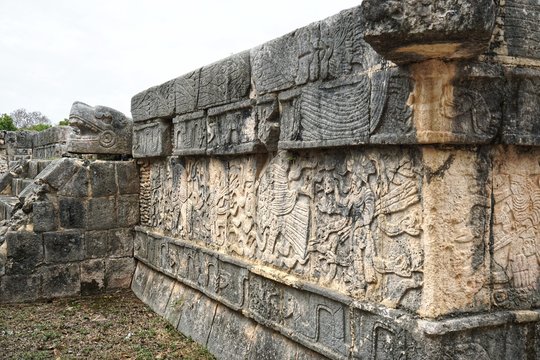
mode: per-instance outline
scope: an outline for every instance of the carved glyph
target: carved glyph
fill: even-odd
[[[144,225],[160,230],[163,234],[198,243],[221,252],[266,264],[299,277],[359,298],[367,297],[396,306],[411,290],[421,288],[423,255],[420,239],[421,212],[418,185],[419,168],[413,157],[390,150],[381,155],[373,151],[340,153],[293,153],[281,151],[272,159],[253,155],[242,159],[202,158],[169,159],[153,163],[140,172],[149,186],[143,186],[142,210]]]

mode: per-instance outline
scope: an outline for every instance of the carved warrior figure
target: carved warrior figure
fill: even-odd
[[[103,106],[97,106],[93,107],[81,102],[75,102],[72,106],[69,118],[69,124],[76,129],[75,133],[68,141],[68,151],[72,153],[87,154],[115,154],[122,155],[131,154],[132,142],[132,120],[117,110]]]

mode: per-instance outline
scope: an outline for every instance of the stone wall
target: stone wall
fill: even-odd
[[[8,221],[4,222],[0,230],[0,302],[26,301],[78,295],[94,294],[117,288],[126,288],[130,286],[134,267],[133,252],[133,226],[139,222],[138,192],[138,171],[134,161],[86,161],[64,158],[55,160],[39,173],[34,181],[19,194],[18,201]]]
[[[435,2],[364,0],[361,5],[137,94],[131,99],[134,124],[133,154],[140,162],[140,226],[136,227],[135,256],[138,261],[132,288],[136,294],[183,332],[204,344],[219,358],[289,357],[452,359],[531,359],[540,356],[540,177],[538,61],[534,52],[536,31],[517,24],[522,13],[531,24],[538,20],[539,6],[528,1],[452,0]]]

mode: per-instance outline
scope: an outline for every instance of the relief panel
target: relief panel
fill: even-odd
[[[242,53],[236,54],[215,63],[202,68],[200,74],[200,83],[197,106],[198,109],[205,109],[209,107],[237,101],[247,97],[251,85],[249,52],[247,51]]]
[[[246,100],[241,102],[210,109],[208,111],[208,132],[207,136],[208,142],[208,146],[207,153],[218,155],[259,152],[264,150],[264,146],[259,141],[257,135],[257,117],[253,109],[251,100]]]
[[[134,158],[159,157],[169,156],[171,152],[170,129],[170,125],[168,121],[164,120],[155,120],[154,122],[142,125],[135,125],[133,129],[133,145],[132,150]]]
[[[353,80],[329,82],[316,86],[308,86],[299,91],[295,90],[280,94],[280,101],[284,103],[282,120],[283,128],[280,138],[279,147],[283,149],[324,147],[344,145],[362,144],[368,142],[370,123],[370,78],[366,75]]]
[[[522,149],[511,147],[498,150],[495,162],[493,193],[494,201],[493,248],[492,271],[493,293],[493,302],[497,307],[506,308],[534,308],[540,304],[540,167],[538,163],[540,152],[532,149]]]
[[[169,118],[174,115],[175,107],[175,80],[171,80],[161,85],[150,88],[135,95],[131,101],[131,111],[134,122],[142,121],[157,118]]]
[[[200,111],[193,113],[176,117],[173,121],[174,127],[174,133],[173,140],[174,144],[173,155],[197,155],[206,153],[207,130],[206,117],[204,111]]]

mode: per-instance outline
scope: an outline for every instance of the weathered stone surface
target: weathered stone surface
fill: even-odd
[[[532,145],[536,146],[540,145],[540,115],[539,111],[540,95],[540,72],[535,69],[527,68],[515,68],[507,72],[508,85],[508,92],[509,96],[505,99],[505,111],[504,122],[502,130],[502,140],[504,143],[520,145]]]
[[[109,232],[106,230],[101,230],[99,231],[87,231],[85,234],[85,245],[86,253],[85,258],[103,258],[107,256],[110,252],[111,242],[109,236]]]
[[[320,22],[312,24],[281,37],[263,44],[251,50],[251,61],[253,81],[258,95],[279,90],[284,90],[318,80],[332,80],[361,71],[366,70],[377,62],[378,57],[370,47],[363,41],[362,24],[359,20],[360,13],[358,8],[353,8]]]
[[[135,266],[135,262],[133,258],[129,257],[130,258],[123,258],[105,259],[105,285],[107,289],[128,288],[130,287],[131,282]]]
[[[208,112],[208,124],[207,153],[218,155],[262,152],[264,148],[257,137],[257,120],[252,111],[252,100],[244,100],[244,101],[209,109]]]
[[[69,229],[81,228],[85,227],[87,218],[87,206],[85,202],[79,198],[61,197],[58,202],[59,212],[60,225],[62,228]]]
[[[213,319],[212,328],[210,332],[206,346],[211,353],[219,354],[224,358],[247,358],[253,343],[250,339],[255,335],[256,323],[244,317],[240,316],[223,306],[218,306]]]
[[[171,136],[171,126],[170,122],[163,119],[159,119],[151,123],[138,125],[134,127],[133,138],[133,157],[136,158],[159,157],[170,155],[172,151]]]
[[[422,150],[425,167],[422,191],[423,208],[430,210],[424,213],[424,271],[422,305],[420,312],[423,316],[432,317],[458,312],[480,311],[489,309],[490,304],[489,275],[489,239],[488,230],[491,215],[490,202],[490,160],[485,149],[448,151],[427,147]]]
[[[41,291],[41,279],[39,275],[15,275],[11,276],[4,276],[0,277],[0,302],[20,302],[31,301],[39,298]]]
[[[117,209],[118,223],[118,227],[122,227],[129,228],[139,223],[139,196],[136,194],[132,195],[122,195],[117,198]]]
[[[362,14],[362,21],[366,25],[365,39],[378,53],[382,54],[385,58],[397,63],[415,62],[433,58],[446,59],[472,58],[477,55],[481,54],[487,49],[495,22],[496,10],[496,3],[492,0],[471,1],[467,0],[447,0],[434,3],[416,0],[399,1],[393,0],[388,1],[366,0],[361,4]]]
[[[515,308],[519,309],[536,308],[540,307],[540,165],[538,161],[540,153],[536,148],[507,147],[498,149],[494,157],[493,192],[492,199],[493,203],[493,251],[491,260],[493,295],[493,304],[499,308]]]
[[[115,163],[116,171],[116,180],[118,187],[118,192],[120,195],[127,194],[139,194],[139,172],[137,166],[134,161],[124,161]]]
[[[36,201],[33,205],[33,228],[34,232],[43,232],[52,231],[56,230],[58,225],[57,216],[58,212],[52,203],[48,201]]]
[[[176,97],[175,92],[175,80],[173,80],[158,86],[156,86],[141,92],[134,96],[131,101],[131,112],[133,117],[133,121],[137,122],[157,118],[171,118],[174,114]]]
[[[500,128],[502,116],[502,106],[504,90],[504,80],[501,67],[473,63],[463,66],[457,63],[453,63],[436,60],[430,60],[424,62],[411,65],[411,74],[415,82],[414,89],[408,101],[413,111],[413,120],[418,143],[451,143],[480,144],[492,142]]]
[[[81,167],[81,162],[77,160],[73,159],[65,158],[55,160],[48,165],[36,178],[47,184],[53,188],[57,190],[61,189],[72,177],[72,176],[78,172]]]
[[[173,147],[174,145],[173,155],[197,155],[206,153],[207,141],[207,121],[204,110],[176,117],[173,121],[174,128]]]
[[[196,110],[199,96],[199,86],[200,70],[196,70],[196,71],[189,73],[174,80],[175,104],[175,114],[182,114],[191,112]]]
[[[117,192],[116,176],[115,169],[115,165],[113,162],[105,161],[95,161],[90,164],[89,169],[91,176],[92,184],[91,188],[93,197],[99,197],[115,195]]]
[[[79,264],[63,264],[59,265],[49,266],[40,268],[40,272],[42,279],[42,284],[41,293],[44,298],[67,297],[77,295],[80,291],[81,287],[80,278],[80,271]]]
[[[108,255],[111,257],[133,257],[133,245],[134,247],[133,230],[130,228],[123,228],[121,229],[117,229],[109,230],[108,237],[109,244],[107,256]]]
[[[81,284],[80,287],[81,295],[93,295],[101,293],[105,290],[105,285],[104,281],[105,277],[105,264],[104,260],[100,259],[94,260],[88,260],[81,262],[80,267],[80,273],[81,271],[80,280]]]
[[[8,232],[5,236],[5,240],[7,244],[7,265],[5,271],[6,275],[25,275],[33,273],[34,271],[35,264],[42,262],[44,258],[42,237],[31,232]]]
[[[333,146],[361,144],[367,143],[369,138],[370,118],[370,82],[368,76],[362,76],[356,79],[351,79],[346,82],[340,81],[324,83],[320,85],[303,88],[300,92],[296,90],[279,95],[283,108],[282,127],[279,147],[283,149],[298,148],[313,148]]]
[[[60,188],[57,195],[64,196],[74,197],[81,198],[88,197],[90,193],[90,186],[91,182],[90,179],[90,175],[88,167],[83,165],[81,168],[79,168],[75,175]]]
[[[215,63],[202,68],[200,74],[200,84],[197,105],[197,109],[205,109],[209,107],[219,105],[236,101],[247,97],[251,85],[250,78],[250,61],[249,52],[247,51],[242,53],[236,54]]]
[[[100,105],[93,107],[81,102],[75,102],[71,108],[69,120],[71,126],[75,128],[75,133],[69,138],[68,145],[68,151],[72,153],[85,154],[119,154],[117,155],[131,154],[132,142],[132,133],[133,123],[131,119],[127,117],[122,113],[114,109]]]
[[[58,232],[44,233],[43,238],[45,257],[45,262],[50,263],[59,263],[79,261],[84,258],[84,236],[82,232],[74,230],[69,231],[65,230],[66,231]]]
[[[117,219],[115,199],[114,197],[101,197],[99,198],[92,198],[88,201],[87,216],[86,228],[90,230],[99,230],[117,228]]]
[[[528,0],[507,0],[504,4],[504,14],[503,18],[504,40],[503,46],[507,49],[508,55],[513,56],[531,58],[540,58],[540,33],[535,25],[540,19],[540,6],[536,1]]]

